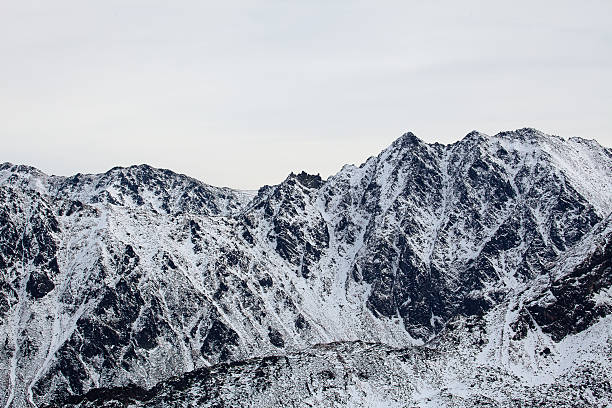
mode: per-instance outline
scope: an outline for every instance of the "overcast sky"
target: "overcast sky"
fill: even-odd
[[[426,141],[455,142],[474,128],[489,134],[528,126],[565,137],[582,136],[612,147],[612,1],[332,1],[156,1],[152,0],[52,1],[0,0],[0,160],[33,165],[48,173],[66,175],[78,172],[102,172],[116,165],[147,163],[185,173],[211,184],[253,189],[282,181],[290,171],[304,170],[327,177],[346,163],[362,163],[409,129]]]

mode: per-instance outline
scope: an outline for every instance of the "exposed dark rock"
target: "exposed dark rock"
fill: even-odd
[[[38,299],[42,298],[52,290],[53,290],[55,286],[53,282],[46,274],[34,271],[30,275],[30,277],[26,285],[26,290],[33,298]]]
[[[559,341],[569,334],[581,332],[593,324],[600,318],[612,312],[612,304],[597,304],[595,294],[612,286],[612,237],[608,237],[607,243],[598,248],[586,259],[569,273],[554,281],[546,291],[527,305],[526,309],[545,333],[549,333],[555,341]],[[524,314],[522,319],[528,319]]]
[[[226,361],[232,354],[234,349],[238,344],[239,337],[237,333],[226,325],[221,321],[217,319],[213,319],[210,327],[206,330],[206,334],[203,340],[202,345],[200,350],[203,355],[208,358],[215,357]]]
[[[268,327],[268,336],[271,344],[278,348],[282,348],[286,345],[285,344],[282,334],[277,330],[271,327]]]

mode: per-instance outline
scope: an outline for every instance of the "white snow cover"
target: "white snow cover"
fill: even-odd
[[[594,366],[598,373],[612,372],[610,352],[612,320],[607,315],[585,330],[555,342],[539,327],[531,328],[523,339],[513,340],[515,322],[526,299],[554,278],[569,273],[610,228],[594,228],[566,251],[554,249],[556,257],[548,274],[525,279],[517,275],[531,243],[524,240],[490,260],[499,278],[480,290],[486,294],[504,292],[504,300],[486,312],[478,329],[467,329],[473,320],[458,315],[448,328],[444,317],[431,313],[430,326],[445,328],[437,335],[416,336],[407,330],[411,322],[400,315],[382,316],[368,304],[374,286],[365,279],[356,279],[368,263],[377,259],[371,244],[382,242],[398,255],[398,235],[411,228],[404,238],[420,266],[443,271],[445,284],[454,291],[463,286],[462,274],[504,224],[518,225],[517,232],[523,237],[531,227],[539,230],[546,246],[553,247],[550,227],[553,215],[545,200],[554,198],[545,189],[541,201],[534,203],[526,191],[540,189],[544,173],[572,189],[605,223],[612,211],[612,152],[592,141],[576,138],[566,140],[529,129],[489,136],[475,132],[453,146],[428,145],[407,135],[359,167],[348,165],[317,188],[295,182],[253,192],[213,187],[181,175],[144,166],[111,169],[108,173],[71,178],[48,176],[31,167],[0,165],[0,197],[8,218],[6,233],[17,231],[17,256],[12,264],[1,270],[6,313],[0,317],[0,390],[2,406],[35,406],[49,402],[50,395],[69,386],[68,376],[60,372],[59,357],[72,343],[83,347],[80,321],[97,318],[105,291],[128,279],[128,274],[119,270],[129,245],[139,258],[128,262],[144,304],[130,325],[130,343],[149,322],[144,311],[153,309],[164,323],[153,347],[134,349],[136,365],[105,368],[101,358],[77,357],[83,368],[83,392],[95,388],[136,384],[148,389],[168,377],[219,363],[221,356],[202,354],[207,334],[216,319],[238,335],[231,360],[292,353],[298,361],[307,358],[298,353],[320,343],[352,342],[326,354],[317,349],[303,367],[287,371],[297,377],[312,373],[326,358],[351,379],[339,394],[339,406],[469,406],[482,397],[495,406],[508,406],[514,397],[536,395],[545,387],[573,384],[586,366]],[[54,288],[36,300],[25,290],[34,273],[47,271],[33,260],[43,250],[40,242],[27,255],[23,244],[42,230],[55,242],[58,272],[50,275]],[[278,252],[279,220],[295,226],[315,248],[319,231],[327,231],[328,241],[314,261],[302,246],[299,266],[292,263]],[[516,195],[498,206],[492,205],[488,187],[468,184],[465,169],[482,156]],[[312,406],[334,406],[324,385],[299,397]],[[418,171],[433,175],[439,196],[419,195]],[[597,306],[612,308],[612,288],[605,287],[591,295]],[[275,404],[268,393],[251,396],[279,407],[287,390],[275,382],[269,393],[277,392]],[[612,402],[609,392],[603,396],[586,387],[584,404],[604,405]],[[464,211],[463,190],[469,195],[471,210],[483,221],[474,226],[460,214]],[[421,357],[406,362],[389,351],[397,348]],[[377,374],[360,378],[355,368],[372,364]],[[282,348],[269,341],[271,328],[283,336]],[[525,207],[533,212],[534,226],[521,219]],[[118,318],[114,309],[108,307],[102,319]],[[372,355],[381,359],[390,352],[389,362],[371,363]],[[399,261],[392,262],[390,275],[399,275]],[[50,228],[47,214],[52,214],[59,226]],[[306,330],[296,327],[299,318],[306,322]],[[435,351],[435,357],[422,357],[430,349]],[[300,273],[309,264],[309,278]],[[547,347],[551,355],[540,354]]]

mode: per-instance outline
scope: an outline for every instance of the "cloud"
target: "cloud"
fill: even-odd
[[[612,147],[612,80],[609,74],[612,63],[612,30],[607,19],[612,9],[608,1],[562,2],[406,1],[283,2],[279,1],[178,2],[132,1],[98,2],[66,1],[52,2],[6,2],[0,6],[0,118],[4,160],[31,164],[51,173],[99,172],[118,164],[148,163],[177,170],[215,184],[252,188],[282,180],[289,171],[309,170],[326,176],[337,171],[345,163],[360,163],[409,129],[428,141],[453,142],[473,128],[489,133],[528,126],[567,137],[582,136]]]

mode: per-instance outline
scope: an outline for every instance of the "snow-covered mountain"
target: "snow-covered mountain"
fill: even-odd
[[[179,174],[142,165],[115,169],[100,175],[49,176],[31,167],[0,164],[0,391],[3,406],[81,405],[220,406],[427,406],[509,405],[602,406],[612,402],[612,335],[612,150],[578,137],[565,140],[529,128],[488,136],[474,131],[452,145],[426,144],[409,132],[360,166],[347,166],[327,180],[303,173],[290,175],[282,183],[252,192],[213,187]]]

